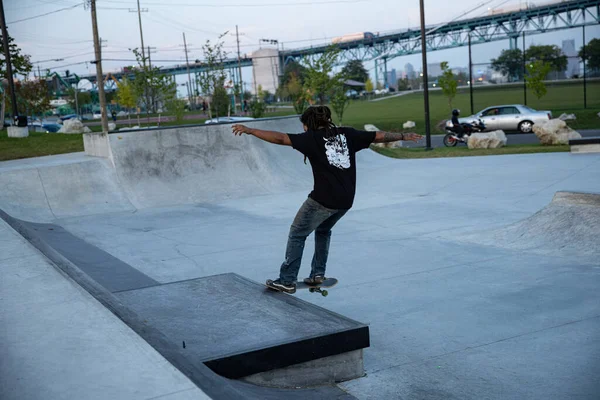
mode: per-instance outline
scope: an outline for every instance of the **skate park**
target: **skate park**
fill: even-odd
[[[597,377],[600,372],[600,296],[597,290],[600,279],[600,155],[560,153],[409,160],[389,159],[368,149],[357,155],[358,184],[355,206],[333,230],[328,274],[341,282],[325,297],[302,290],[293,295],[267,292],[261,283],[276,275],[283,258],[290,222],[312,187],[312,175],[300,152],[266,143],[249,136],[233,137],[230,124],[133,131],[94,136],[85,144],[88,152],[0,163],[1,248],[3,321],[2,398],[53,398],[295,398],[420,399],[595,398],[600,390]],[[292,133],[302,129],[297,116],[250,122],[250,126]],[[313,248],[311,235],[306,246],[300,276],[308,273]]]

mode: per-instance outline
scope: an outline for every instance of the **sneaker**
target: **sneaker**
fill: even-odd
[[[294,284],[288,284],[282,283],[280,279],[272,280],[270,280],[270,279],[266,281],[266,286],[270,288],[292,294],[296,292],[296,285]]]
[[[309,285],[317,285],[322,283],[326,278],[322,275],[317,275],[312,277],[306,278],[304,279],[304,283],[308,284]]]

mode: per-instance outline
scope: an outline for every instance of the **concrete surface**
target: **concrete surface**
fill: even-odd
[[[209,398],[185,376],[162,357],[159,353],[78,285],[63,275],[42,255],[0,218],[0,321],[0,398],[4,400],[72,399],[163,399],[176,400]]]
[[[468,234],[494,231],[529,218],[549,204],[557,191],[578,191],[600,193],[600,155],[565,153],[414,160],[390,160],[367,151],[359,153],[357,200],[354,207],[334,229],[328,274],[341,280],[326,298],[303,291],[295,296],[370,325],[371,347],[363,353],[367,376],[339,385],[359,399],[596,399],[600,389],[600,309],[600,264],[593,254],[567,253],[555,248],[549,253],[463,241]],[[311,187],[311,173],[300,154],[279,146],[262,147],[253,137],[233,138],[226,136],[213,140],[219,150],[236,152],[237,161],[225,161],[224,167],[210,162],[192,143],[193,134],[152,139],[167,146],[161,153],[184,156],[186,163],[170,158],[139,165],[165,167],[154,176],[125,174],[117,168],[118,186],[130,208],[93,215],[84,207],[64,213],[53,221],[162,284],[232,271],[257,282],[275,276],[282,261],[289,224]],[[174,171],[193,171],[194,179],[183,177],[186,186],[198,186],[179,193]],[[309,237],[301,277],[308,273],[313,246]],[[0,198],[0,208],[27,195],[14,193]],[[36,208],[13,207],[25,217]],[[126,190],[120,187],[137,179],[141,182]],[[39,213],[49,215],[53,207],[46,204]],[[180,152],[168,147],[186,144]],[[226,186],[232,188],[231,194],[221,190]],[[567,229],[566,223],[553,228]],[[31,160],[23,168],[32,168]],[[0,180],[4,173],[0,162]]]

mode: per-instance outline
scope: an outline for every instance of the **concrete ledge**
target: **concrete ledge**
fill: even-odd
[[[571,153],[600,153],[600,136],[596,137],[586,137],[577,139],[573,139],[569,140],[570,149]]]
[[[369,331],[367,326],[289,295],[268,290],[262,285],[232,273],[218,275],[114,293],[122,303],[162,332],[176,344],[184,346],[189,357],[205,364],[220,375],[234,380],[262,372],[275,370],[311,361],[317,362],[325,357],[349,353],[369,346]],[[351,370],[360,372],[346,373],[347,379],[362,375],[362,358],[355,355],[344,358],[345,363],[352,363]],[[311,381],[312,385],[329,383],[332,379],[328,377],[323,382]],[[321,370],[328,370],[332,363],[325,362]],[[340,371],[330,371],[329,376],[334,376]],[[323,373],[313,377],[328,375]]]
[[[111,158],[111,152],[108,134],[104,133],[98,133],[95,132],[91,133],[87,133],[83,134],[84,146],[85,151],[86,155],[98,157]]]
[[[364,376],[363,355],[363,350],[357,350],[347,353],[326,357],[311,361],[306,362],[275,370],[255,374],[242,378],[243,381],[262,386],[271,387],[293,388],[300,387],[308,387],[326,384],[333,384],[346,381]]]
[[[587,205],[600,207],[600,193],[578,192],[559,191],[555,193],[551,203],[554,204],[581,205]]]
[[[9,126],[7,129],[8,135],[8,137],[17,138],[21,138],[28,137],[29,135],[29,131],[28,127]]]

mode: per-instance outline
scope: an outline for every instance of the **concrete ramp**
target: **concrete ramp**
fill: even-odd
[[[503,228],[489,232],[464,236],[465,240],[475,243],[550,255],[559,255],[565,257],[593,257],[600,260],[600,194],[573,192],[557,192],[550,204],[529,218]]]
[[[310,166],[304,164],[302,155],[290,147],[276,146],[247,135],[235,137],[231,132],[231,125],[213,125],[207,126],[183,127],[144,131],[135,131],[109,135],[110,145],[115,167],[119,180],[132,203],[139,208],[154,207],[211,202],[227,199],[279,193],[287,191],[309,189],[311,184]],[[302,126],[296,117],[253,122],[249,126],[294,133],[302,132]]]
[[[8,161],[0,164],[0,208],[15,217],[38,222],[49,222],[57,219],[75,216],[134,210],[117,180],[117,177],[110,161],[106,159],[88,157],[81,153],[67,155],[44,157],[27,160]]]

